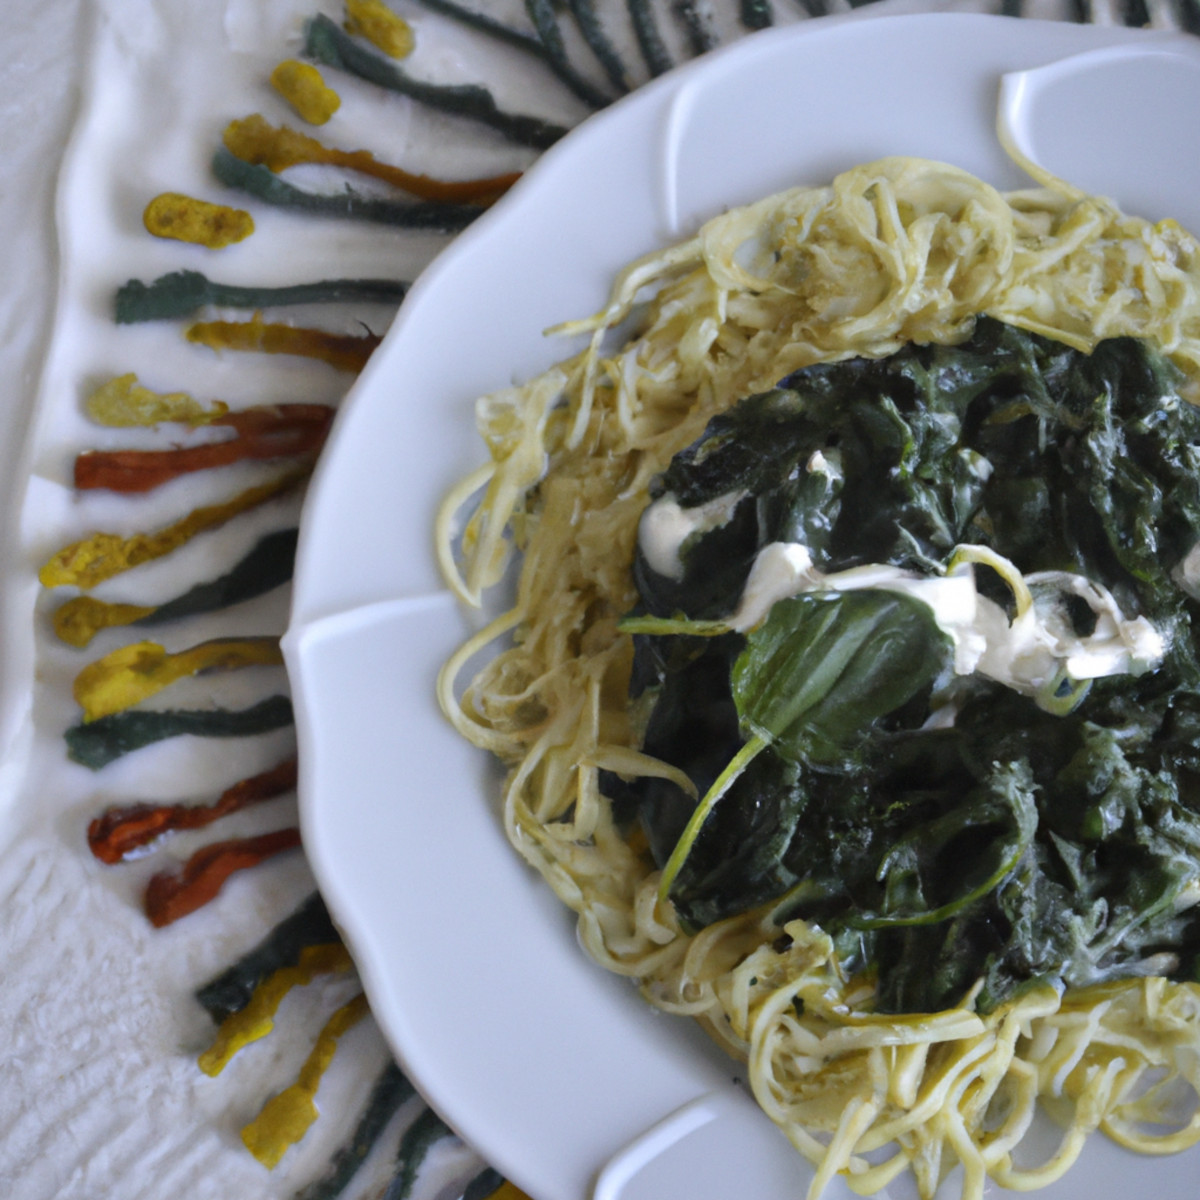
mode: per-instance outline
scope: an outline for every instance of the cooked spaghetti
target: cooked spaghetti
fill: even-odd
[[[650,696],[630,696],[635,641],[621,621],[641,603],[632,570],[651,490],[676,456],[702,438],[711,419],[817,364],[884,359],[912,345],[956,347],[973,337],[983,316],[1086,354],[1108,338],[1144,338],[1173,365],[1181,396],[1200,400],[1200,253],[1195,238],[1171,221],[1150,224],[1047,178],[1039,188],[1006,195],[953,166],[891,157],[847,171],[826,187],[798,188],[713,219],[691,240],[636,261],[621,273],[602,312],[560,330],[589,336],[585,350],[526,384],[482,398],[477,417],[491,460],[448,496],[438,520],[439,559],[453,590],[474,607],[501,578],[514,548],[522,557],[514,604],[454,653],[439,681],[439,701],[462,734],[507,764],[503,820],[512,843],[577,914],[581,941],[603,966],[635,979],[651,1004],[695,1018],[747,1068],[757,1101],[816,1168],[812,1198],[838,1173],[855,1192],[871,1194],[908,1169],[927,1198],[954,1165],[963,1164],[963,1196],[979,1198],[987,1178],[1020,1190],[1049,1184],[1069,1167],[1094,1128],[1143,1153],[1170,1153],[1200,1140],[1194,1092],[1200,1088],[1200,987],[1148,973],[1168,960],[1144,953],[1129,976],[1077,988],[1035,978],[990,1005],[981,1002],[982,981],[934,1012],[883,1011],[873,971],[848,971],[829,931],[771,899],[704,924],[682,915],[642,829],[612,799],[630,780],[659,779],[698,802],[701,790],[686,770],[644,750]],[[1065,1127],[1060,1147],[1048,1160],[1030,1166],[1018,1151],[1040,1100]],[[968,547],[967,560],[996,564],[1022,606],[1020,567]],[[458,678],[478,655],[487,661],[463,688]]]

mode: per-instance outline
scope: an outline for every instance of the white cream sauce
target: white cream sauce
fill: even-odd
[[[803,593],[879,589],[902,593],[928,604],[938,625],[953,642],[955,674],[968,675],[976,672],[1024,694],[1036,695],[1066,675],[1076,682],[1120,674],[1140,674],[1158,664],[1166,650],[1164,637],[1144,617],[1126,618],[1109,591],[1085,578],[1065,572],[1045,572],[1026,577],[1034,601],[1010,622],[1003,608],[977,591],[973,566],[966,562],[942,577],[924,577],[887,564],[871,564],[827,575],[816,568],[806,545],[777,542],[764,547],[756,557],[737,610],[730,619],[731,628],[746,632],[762,622],[776,601]],[[1083,637],[1075,632],[1063,599],[1070,594],[1083,598],[1097,618],[1093,633]]]
[[[644,510],[639,527],[639,547],[649,566],[658,574],[676,581],[682,580],[684,573],[681,551],[688,538],[723,526],[729,522],[738,504],[748,493],[743,490],[723,494],[701,505],[683,508],[671,493],[665,494]]]

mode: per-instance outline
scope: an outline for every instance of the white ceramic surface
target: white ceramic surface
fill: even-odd
[[[417,1085],[471,1143],[537,1200],[730,1200],[782,1200],[802,1194],[809,1171],[747,1097],[736,1069],[687,1022],[651,1012],[627,983],[602,973],[577,947],[568,914],[507,846],[496,816],[496,783],[484,755],[463,744],[439,715],[432,693],[436,668],[474,623],[443,590],[432,555],[432,516],[447,487],[483,458],[471,420],[474,397],[530,375],[575,348],[542,337],[545,326],[595,310],[622,262],[693,230],[705,216],[792,184],[823,182],[841,169],[885,154],[913,154],[949,160],[1005,188],[1025,184],[994,138],[999,79],[1116,46],[1118,70],[1165,53],[1195,77],[1198,47],[1187,39],[1124,30],[945,14],[821,22],[757,35],[655,83],[595,118],[545,156],[506,200],[473,226],[422,276],[338,419],[307,504],[286,656],[297,701],[304,841],[327,900],[350,941],[384,1032]],[[1147,1162],[1099,1142],[1046,1200],[1117,1197],[1141,1179],[1163,1200],[1192,1200],[1200,1154]],[[1137,128],[1089,124],[1085,109],[1066,144],[1102,145],[1088,186],[1153,207],[1160,193],[1129,190],[1147,176]],[[1010,111],[1031,131],[1039,128],[1035,87]],[[1105,62],[1094,58],[1079,75],[1092,87]],[[1200,179],[1194,153],[1180,179]]]
[[[1006,75],[1001,82],[998,113],[1013,145],[1024,155],[1085,191],[1116,196],[1125,211],[1154,221],[1169,216],[1193,231],[1200,230],[1200,190],[1197,186],[1197,164],[1200,160],[1200,58],[1191,39],[1182,45],[1147,46],[1139,42],[1095,49],[1039,67]]]

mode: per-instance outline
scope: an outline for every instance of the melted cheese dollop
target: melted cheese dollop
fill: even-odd
[[[978,592],[972,562],[961,561],[942,576],[926,577],[886,564],[870,564],[827,575],[815,567],[809,548],[801,543],[774,542],[758,553],[737,608],[728,624],[743,633],[763,622],[775,602],[801,593],[878,589],[903,593],[926,604],[954,646],[954,673],[965,676],[976,672],[1026,695],[1041,696],[1068,681],[1083,681],[1120,674],[1138,675],[1158,665],[1167,650],[1164,637],[1145,617],[1126,618],[1108,589],[1079,575],[1066,572],[1044,572],[1023,576],[1008,560],[973,547],[962,548],[998,570],[1014,590],[1018,610],[1011,623],[1003,607]],[[1065,600],[1072,595],[1084,600],[1095,616],[1095,627],[1087,636],[1076,633]]]

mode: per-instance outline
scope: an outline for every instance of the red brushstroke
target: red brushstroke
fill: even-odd
[[[236,435],[228,440],[169,450],[146,450],[86,451],[75,458],[74,483],[78,489],[104,489],[133,493],[148,491],[185,473],[218,467],[244,460],[258,460],[316,454],[325,440],[334,410],[328,406],[312,404],[287,404],[257,407],[219,417],[209,424],[233,429]]]
[[[114,864],[168,832],[202,828],[231,813],[294,789],[297,777],[297,761],[291,758],[262,773],[235,783],[210,805],[152,805],[143,803],[109,808],[90,822],[87,837],[91,852],[104,863]]]
[[[149,879],[144,898],[145,911],[153,926],[161,928],[197,910],[215,897],[228,877],[237,871],[254,867],[271,856],[298,847],[300,843],[300,829],[292,827],[253,837],[241,838],[215,843],[201,849],[191,856],[181,869],[162,872]]]

